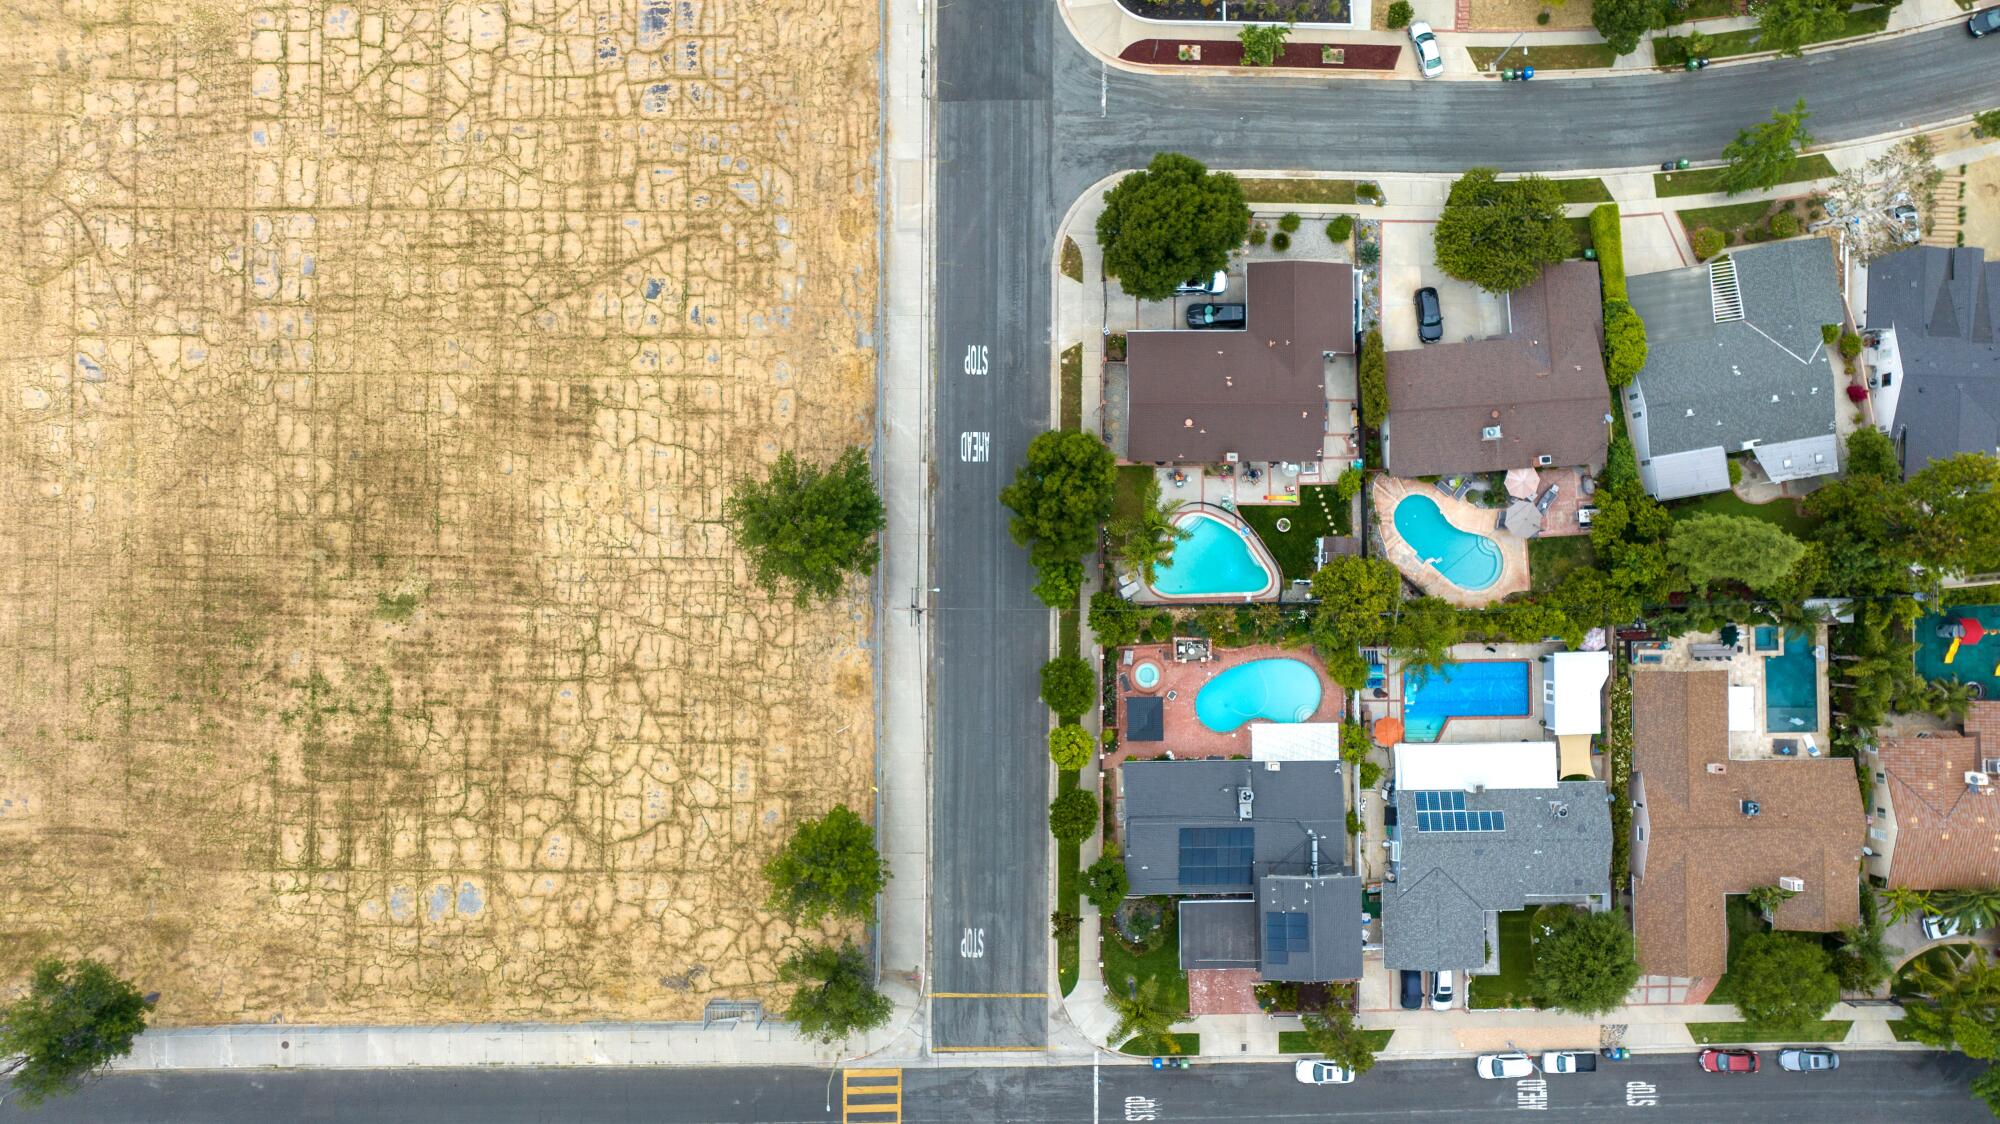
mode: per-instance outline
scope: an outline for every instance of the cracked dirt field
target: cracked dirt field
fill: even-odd
[[[787,927],[762,912],[759,865],[797,819],[842,800],[872,815],[872,624],[864,589],[807,612],[755,591],[720,519],[724,495],[787,447],[819,459],[872,437],[877,17],[841,0],[607,0],[245,7],[198,0],[18,0],[0,15],[0,491],[7,515],[0,554],[0,991],[10,992],[34,956],[96,954],[162,997],[158,1022],[696,1019],[708,997],[783,999],[771,981]]]

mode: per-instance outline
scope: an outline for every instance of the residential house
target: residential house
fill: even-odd
[[[1134,462],[1215,464],[1226,463],[1318,463],[1329,441],[1328,364],[1355,354],[1356,295],[1352,267],[1343,263],[1291,261],[1250,263],[1245,272],[1246,327],[1242,330],[1146,330],[1127,333],[1128,387],[1127,457]],[[1333,419],[1344,436],[1352,428],[1347,417]]]
[[[1594,909],[1609,908],[1611,828],[1606,786],[1598,781],[1559,781],[1556,747],[1547,742],[1487,745],[1398,745],[1395,751],[1396,789],[1391,820],[1391,872],[1382,894],[1384,961],[1390,969],[1463,970],[1486,964],[1498,950],[1498,913],[1552,903],[1573,902]]]
[[[2000,887],[2000,759],[2000,701],[1981,700],[1972,705],[1960,731],[1917,731],[1883,732],[1869,762],[1876,772],[1868,837],[1867,871],[1890,886],[1922,890]]]
[[[1961,451],[2000,455],[2000,345],[1994,330],[2000,323],[2000,261],[1987,262],[1981,248],[1915,247],[1878,259],[1869,268],[1867,322],[1877,418],[1896,441],[1906,476]]]
[[[1728,955],[1725,897],[1772,885],[1797,891],[1776,909],[1772,924],[1779,930],[1830,931],[1859,920],[1858,874],[1865,828],[1853,761],[1833,758],[1731,759],[1728,750],[1728,671],[1633,671],[1633,777],[1631,783],[1634,923],[1640,967],[1649,974],[1715,980],[1726,970]]]
[[[1392,474],[1405,477],[1502,471],[1524,467],[1583,467],[1594,471],[1603,464],[1610,420],[1610,401],[1602,360],[1602,311],[1598,269],[1594,262],[1570,261],[1548,266],[1536,281],[1506,297],[1510,331],[1500,337],[1457,343],[1440,343],[1385,354],[1389,411],[1383,434],[1385,465]]]
[[[1847,321],[1830,241],[1812,238],[1737,249],[1704,265],[1628,278],[1628,299],[1647,325],[1647,363],[1623,393],[1623,403],[1643,485],[1661,500],[1729,490],[1728,456],[1748,452],[1771,481],[1781,483],[1836,473],[1840,464],[1835,421],[1839,391],[1821,327]]]
[[[1591,741],[1603,730],[1603,691],[1611,670],[1611,654],[1606,651],[1555,652],[1542,657],[1543,724],[1560,746],[1561,776],[1592,775]]]
[[[1178,896],[1182,968],[1256,968],[1265,980],[1309,982],[1358,978],[1361,971],[1363,929],[1360,880],[1347,869],[1343,766],[1338,760],[1129,760],[1120,767],[1122,840],[1132,894]]]

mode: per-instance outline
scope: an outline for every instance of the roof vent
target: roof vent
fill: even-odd
[[[1726,774],[1727,770],[1726,764],[1722,762],[1712,762],[1707,765],[1707,772],[1712,775],[1719,775]]]
[[[1805,884],[1802,878],[1791,876],[1781,876],[1778,880],[1778,886],[1782,889],[1796,893],[1803,892]]]
[[[1552,466],[1553,462],[1553,456],[1548,454],[1542,454],[1537,456],[1536,461],[1537,466],[1542,467]]]
[[[1501,439],[1502,435],[1502,428],[1498,425],[1492,425],[1481,428],[1481,439],[1487,441],[1497,441]]]
[[[1273,772],[1281,771],[1281,762],[1277,760],[1270,760],[1265,763],[1266,770]]]
[[[1758,815],[1761,810],[1761,806],[1757,801],[1746,799],[1740,802],[1741,813],[1747,817],[1753,817]]]
[[[1246,821],[1253,818],[1254,791],[1248,785],[1238,789],[1238,819]]]
[[[1570,809],[1565,801],[1550,801],[1550,809],[1553,815],[1557,818],[1566,818]]]

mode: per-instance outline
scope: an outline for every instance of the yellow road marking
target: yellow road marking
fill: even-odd
[[[984,998],[999,999],[1047,999],[1047,993],[977,993],[933,992],[930,996],[935,999],[980,999]]]
[[[843,1101],[843,1124],[901,1124],[901,1068],[884,1069],[850,1069],[842,1071]]]

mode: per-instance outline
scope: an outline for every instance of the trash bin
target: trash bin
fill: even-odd
[[[1533,78],[1535,71],[1532,65],[1522,68],[1520,76],[1522,80],[1529,80]]]

